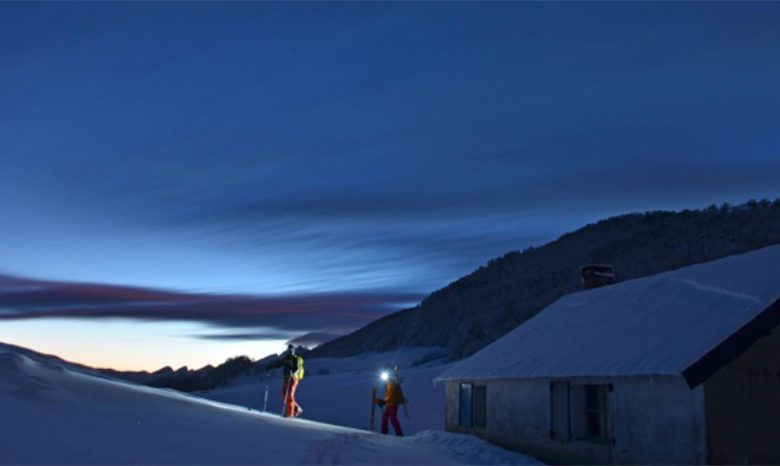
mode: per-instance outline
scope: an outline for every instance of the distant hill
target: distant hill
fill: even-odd
[[[168,366],[151,373],[147,372],[118,371],[110,369],[97,369],[102,373],[117,378],[155,387],[165,387],[187,392],[196,392],[210,390],[227,383],[241,375],[257,375],[263,377],[275,376],[275,370],[280,368],[282,364],[282,355],[273,354],[256,361],[246,356],[240,356],[228,359],[224,362],[216,366],[208,365],[198,369],[190,369],[185,366],[175,370]],[[296,354],[306,356],[308,351],[305,347],[299,346],[296,349]]]
[[[191,371],[185,366],[182,367],[174,371],[169,365],[154,372],[142,371],[122,371],[106,368],[96,369],[104,374],[114,377],[142,384],[147,384],[152,381],[164,378],[172,378],[179,375],[206,370],[212,366],[207,366],[197,371]]]
[[[387,351],[403,346],[443,346],[452,360],[466,357],[484,347],[525,321],[562,296],[581,289],[580,266],[592,263],[613,264],[617,281],[646,276],[767,246],[780,243],[780,199],[752,201],[734,208],[726,204],[701,210],[659,211],[621,215],[590,224],[543,246],[510,253],[492,260],[472,273],[431,294],[417,306],[379,319],[353,333],[324,344],[313,350],[309,357],[344,357],[372,351]]]

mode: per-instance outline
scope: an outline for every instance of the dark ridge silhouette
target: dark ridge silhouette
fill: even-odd
[[[194,392],[210,390],[228,383],[237,377],[243,375],[257,376],[262,379],[276,376],[276,370],[281,368],[282,362],[281,355],[273,354],[256,361],[246,356],[241,356],[230,358],[217,366],[208,365],[198,369],[189,369],[185,366],[175,370],[168,366],[151,373],[147,372],[118,371],[109,369],[98,369],[102,373],[114,377],[156,387],[164,387],[186,392]],[[308,350],[304,347],[299,345],[296,349],[297,354],[307,356]]]
[[[595,263],[613,265],[617,282],[651,275],[780,243],[780,199],[773,202],[765,199],[733,207],[725,204],[700,210],[658,211],[621,215],[590,224],[540,247],[511,252],[490,261],[470,274],[431,294],[415,307],[381,318],[354,332],[315,348],[308,357],[345,357],[373,351],[389,351],[400,347],[445,346],[449,359],[458,359],[471,355],[516,327],[562,296],[581,289],[580,266]]]

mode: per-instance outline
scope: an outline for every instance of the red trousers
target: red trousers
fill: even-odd
[[[403,436],[400,424],[397,417],[398,405],[391,404],[387,404],[385,407],[383,416],[382,418],[381,431],[384,435],[388,433],[388,419],[392,424],[394,429],[397,436]]]
[[[285,409],[284,416],[289,417],[296,416],[301,410],[295,399],[295,394],[299,381],[295,376],[291,378],[285,378],[282,387],[282,397],[285,403]]]

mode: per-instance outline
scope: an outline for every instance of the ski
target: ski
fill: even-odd
[[[288,382],[283,394],[283,402],[282,413],[282,417],[286,417],[287,407],[287,402],[289,394],[291,383]]]
[[[407,405],[408,400],[405,398],[404,393],[402,386],[403,378],[399,376],[398,381],[398,386],[401,393],[402,399],[402,405],[405,418],[409,418],[408,410]],[[397,368],[396,366],[396,370],[397,372]]]

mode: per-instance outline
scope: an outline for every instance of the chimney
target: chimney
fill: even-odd
[[[596,264],[592,264],[580,267],[583,289],[586,290],[614,283],[614,274],[612,265]]]

